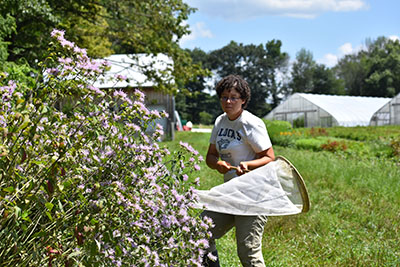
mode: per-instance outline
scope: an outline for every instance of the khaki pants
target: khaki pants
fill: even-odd
[[[201,216],[206,216],[211,218],[215,227],[211,229],[212,239],[209,241],[210,245],[209,252],[216,251],[215,240],[218,239],[227,233],[232,227],[236,227],[237,252],[241,262],[244,267],[264,267],[265,265],[262,253],[261,242],[262,244],[262,237],[264,230],[264,226],[267,221],[267,216],[243,216],[226,214],[209,211],[204,211]]]

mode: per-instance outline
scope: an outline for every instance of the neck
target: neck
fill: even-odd
[[[231,121],[235,120],[242,114],[243,110],[242,108],[240,111],[234,114],[227,114],[227,115],[230,121],[231,119]]]

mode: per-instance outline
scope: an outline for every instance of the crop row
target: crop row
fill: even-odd
[[[291,147],[316,151],[327,151],[339,153],[346,155],[352,155],[369,157],[390,158],[398,161],[400,155],[400,126],[392,126],[342,127],[320,128],[292,128],[291,124],[285,121],[271,121],[265,120],[268,131],[273,144],[285,147]]]

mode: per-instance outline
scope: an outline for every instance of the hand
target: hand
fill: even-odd
[[[248,164],[247,162],[240,162],[239,167],[236,172],[236,174],[240,176],[241,175],[249,171]]]
[[[217,163],[217,167],[216,169],[222,174],[224,174],[230,170],[230,167],[231,165],[225,161],[218,161]]]

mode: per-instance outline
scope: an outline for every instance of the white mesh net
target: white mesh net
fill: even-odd
[[[239,177],[233,179],[223,184],[216,186],[209,190],[197,190],[198,201],[195,206],[200,209],[205,209],[222,213],[238,215],[266,215],[270,216],[291,215],[303,212],[307,212],[310,206],[306,187],[301,176],[292,164],[288,160],[283,157],[278,157],[275,161],[254,170]]]

